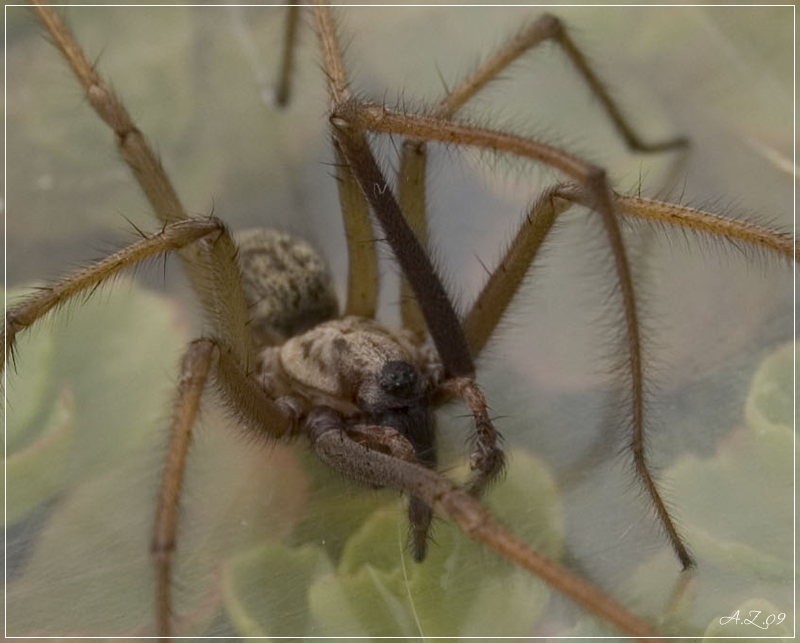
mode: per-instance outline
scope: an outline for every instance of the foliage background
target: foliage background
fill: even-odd
[[[608,286],[597,229],[583,214],[570,215],[481,361],[479,374],[512,454],[509,489],[520,481],[526,490],[505,494],[502,487],[488,500],[533,543],[553,542],[563,561],[669,633],[698,635],[749,600],[767,600],[768,611],[791,612],[791,446],[785,360],[762,380],[783,402],[784,413],[768,429],[752,396],[747,418],[745,404],[758,363],[791,338],[791,279],[785,264],[675,233],[631,232],[631,251],[645,298],[653,389],[651,453],[671,502],[701,562],[690,589],[676,594],[679,573],[629,470],[612,394],[608,390],[613,315],[602,312]],[[149,538],[174,380],[181,347],[205,328],[175,263],[155,264],[31,332],[31,342],[20,342],[17,376],[8,375],[8,586],[9,635],[147,634],[152,619]],[[792,8],[562,8],[553,10],[566,21],[639,130],[647,137],[690,135],[693,150],[682,165],[673,158],[631,156],[617,138],[595,102],[554,48],[528,55],[467,110],[472,119],[542,136],[607,167],[615,185],[791,229],[794,177],[783,168],[792,159]],[[324,92],[313,36],[306,28],[298,54],[295,103],[278,114],[261,99],[271,78],[280,41],[282,10],[276,8],[70,8],[65,15],[144,130],[156,145],[190,213],[215,212],[236,228],[266,224],[307,236],[321,247],[340,285],[345,282],[344,240],[335,210]],[[320,542],[338,551],[375,505],[386,501],[395,523],[378,513],[351,543],[376,543],[392,575],[403,560],[402,504],[390,493],[356,490],[311,466],[310,473],[301,447],[256,448],[229,426],[209,401],[193,449],[183,511],[177,592],[187,634],[276,633],[283,625],[269,620],[268,598],[293,588],[299,601],[282,613],[304,614],[311,596],[330,606],[336,593],[312,593],[297,567],[256,569],[297,529],[319,550]],[[122,245],[135,236],[125,219],[148,231],[156,227],[108,134],[26,8],[9,8],[7,13],[7,285],[14,288],[50,279]],[[339,13],[354,85],[363,94],[412,107],[430,103],[536,11],[529,8],[350,8]],[[434,149],[431,175],[431,230],[445,272],[466,306],[531,198],[558,178],[552,171],[475,153]],[[530,585],[521,588],[491,554],[449,559],[466,576],[427,572],[473,621],[446,612],[410,621],[406,612],[374,625],[381,632],[449,635],[506,633],[501,628],[539,607],[521,634],[598,634],[606,631],[569,604]],[[459,406],[445,409],[439,419],[446,467],[456,466],[469,426]],[[487,595],[527,598],[518,605],[510,598],[503,607],[513,611],[501,620],[497,605],[476,612],[473,591]],[[387,262],[383,316],[396,317],[395,268]],[[437,531],[446,570],[450,550],[458,555],[461,540],[443,523]],[[374,584],[348,589],[349,601],[374,594]],[[325,631],[303,619],[292,634],[321,634]],[[357,617],[343,631],[376,633]],[[554,482],[532,492],[526,474]],[[383,142],[386,164],[392,164],[392,142]]]

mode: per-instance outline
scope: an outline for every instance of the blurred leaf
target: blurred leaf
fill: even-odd
[[[6,498],[5,522],[13,524],[21,519],[55,495],[63,485],[68,460],[67,456],[73,436],[73,410],[72,397],[68,389],[64,389],[55,401],[48,416],[42,421],[41,434],[35,442],[9,455],[6,460],[6,479],[13,481],[13,487],[9,489]]]
[[[322,550],[311,546],[289,547],[279,543],[267,543],[228,560],[225,566],[225,577],[224,592],[226,608],[238,633],[243,636],[272,636],[276,637],[295,636],[312,632],[307,596],[308,588],[317,578],[332,574],[333,568]]]
[[[115,291],[101,292],[82,304],[70,302],[58,320],[45,319],[21,334],[17,348],[18,365],[9,375],[7,419],[10,449],[8,480],[9,520],[17,520],[69,484],[113,467],[131,449],[153,434],[163,411],[152,401],[160,399],[170,384],[163,363],[175,364],[186,334],[177,321],[173,304],[165,298],[142,289],[125,280],[118,280]],[[127,386],[127,395],[121,396],[105,385],[110,382],[135,382],[135,386]],[[52,332],[43,332],[41,325],[53,325]]]
[[[322,546],[303,545],[291,549],[279,544],[264,544],[226,563],[226,603],[240,635],[297,636],[464,636],[484,634],[522,635],[530,631],[550,593],[546,585],[468,538],[457,527],[446,522],[437,523],[427,558],[423,564],[414,563],[406,550],[407,521],[404,504],[395,501],[372,512],[347,539],[335,573]],[[501,507],[513,529],[522,514],[533,521],[540,552],[556,558],[562,549],[558,501],[552,478],[542,462],[517,450],[510,454],[513,464],[506,479],[493,488],[487,499],[490,506]],[[532,506],[527,499],[537,498]]]
[[[8,451],[12,453],[39,437],[38,431],[42,426],[35,423],[38,416],[51,410],[47,403],[53,400],[50,389],[53,385],[52,378],[52,365],[55,348],[55,339],[50,335],[45,333],[27,332],[18,337],[13,355],[15,359],[8,361],[9,369],[7,396],[10,408],[6,415],[6,443]],[[24,361],[36,364],[37,368],[26,370],[26,377],[16,377],[15,374],[20,366],[15,357],[20,354],[25,356]],[[23,295],[23,289],[15,289],[6,293],[7,300],[11,306]]]
[[[708,614],[718,613],[721,617],[733,612],[737,604],[765,599],[775,603],[764,614],[790,610],[792,605],[793,553],[793,444],[791,432],[792,407],[784,401],[791,398],[792,346],[784,346],[765,358],[753,378],[747,406],[750,427],[734,432],[711,458],[683,457],[663,475],[671,482],[671,497],[679,511],[679,523],[694,553],[701,562],[697,569],[676,576],[674,561],[666,554],[657,555],[639,568],[629,584],[646,598],[640,608],[662,616],[668,632],[681,632],[688,622],[699,628]],[[705,635],[724,636],[756,635],[758,630],[753,628],[743,633],[741,627],[715,625],[713,621]],[[664,586],[660,579],[675,578],[674,587]],[[780,635],[771,630],[762,636]]]
[[[773,433],[779,433],[791,439],[794,402],[794,369],[795,347],[793,342],[786,344],[764,360],[754,376],[749,394],[746,401],[745,414],[748,426],[756,438]]]

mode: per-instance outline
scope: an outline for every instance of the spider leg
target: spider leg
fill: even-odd
[[[344,158],[338,144],[334,141],[335,163],[340,205],[348,248],[348,282],[344,316],[357,316],[373,319],[376,313],[379,279],[377,261],[367,203]],[[299,7],[293,6],[288,8],[275,100],[277,105],[282,106],[288,102],[289,80],[299,18]],[[332,104],[350,96],[344,65],[340,65],[329,77],[336,84],[337,90],[331,93]],[[337,37],[326,35],[321,37],[331,42],[331,55],[341,61]],[[333,31],[332,21],[328,26]]]
[[[165,225],[189,218],[159,159],[121,102],[87,58],[83,51],[54,9],[41,0],[32,0],[33,8],[49,32],[53,42],[64,56],[82,87],[91,106],[115,134],[120,155],[131,170],[158,219]],[[251,362],[252,342],[247,326],[248,318],[246,303],[240,280],[234,244],[226,233],[218,243],[206,245],[198,244],[187,246],[180,251],[179,256],[191,284],[215,326],[216,334],[227,339],[243,363]]]
[[[621,364],[627,374],[629,390],[631,428],[631,444],[636,472],[646,489],[658,517],[675,553],[684,569],[694,566],[694,561],[682,539],[657,489],[645,460],[644,447],[644,372],[639,314],[631,272],[616,213],[614,195],[607,182],[605,171],[564,150],[530,139],[504,132],[421,116],[401,113],[379,105],[351,100],[341,105],[333,114],[332,121],[337,127],[337,132],[367,130],[422,138],[498,151],[545,163],[559,170],[581,185],[588,200],[588,207],[599,215],[605,230],[608,247],[611,254],[624,323],[625,357]],[[374,172],[369,179],[368,185],[376,184]],[[426,313],[424,302],[420,301],[422,308]]]
[[[253,434],[270,439],[277,439],[288,435],[294,428],[297,418],[288,405],[280,406],[271,400],[257,381],[244,370],[228,346],[215,338],[202,338],[192,342],[183,357],[166,461],[163,472],[151,550],[156,573],[156,590],[155,594],[156,624],[158,635],[163,638],[170,636],[172,611],[171,588],[173,555],[175,551],[181,490],[188,450],[196,417],[209,374],[213,374],[213,379],[224,400],[242,425]]]
[[[352,315],[369,318],[375,318],[379,280],[373,232],[366,199],[346,160],[339,143],[333,139],[340,202],[348,249],[348,280],[345,316]],[[325,64],[331,108],[351,98],[348,81],[333,21],[324,2],[314,2],[317,33]]]
[[[447,377],[472,377],[475,369],[458,316],[430,258],[420,244],[406,221],[392,192],[369,147],[364,131],[357,127],[350,127],[348,121],[332,119],[334,134],[354,175],[367,199],[402,270],[409,280],[415,292]]]
[[[345,159],[339,144],[334,140],[334,149],[336,160],[336,173],[340,204],[348,247],[348,274],[347,297],[345,307],[345,316],[351,315],[373,319],[376,313],[379,278],[373,231],[369,216],[368,204],[361,189]]]
[[[554,41],[569,59],[592,92],[598,99],[629,148],[640,153],[660,152],[688,147],[688,139],[680,137],[654,143],[645,143],[633,129],[624,115],[567,31],[560,19],[550,14],[544,14],[507,41],[457,85],[428,112],[428,116],[443,120],[452,119],[462,107],[517,59],[548,40]],[[403,142],[398,173],[398,198],[402,210],[422,245],[427,247],[427,231],[425,182],[427,158],[425,142],[419,139],[410,139]],[[426,331],[423,318],[407,282],[404,278],[401,282],[401,313],[403,325],[423,337]]]
[[[166,460],[163,471],[151,549],[156,579],[155,603],[156,619],[156,631],[160,637],[169,637],[171,632],[172,602],[171,586],[173,557],[176,545],[179,502],[187,454],[194,424],[211,365],[213,345],[203,342],[196,342],[191,344],[183,357]]]
[[[476,431],[472,437],[473,444],[470,457],[471,475],[465,486],[466,490],[473,496],[480,496],[486,488],[497,476],[501,474],[505,466],[505,457],[498,444],[501,438],[500,434],[494,427],[488,413],[488,407],[485,397],[473,379],[464,377],[458,377],[443,382],[440,388],[462,399],[472,414]]]
[[[276,107],[284,107],[289,103],[291,86],[290,82],[293,65],[295,48],[300,18],[300,7],[296,5],[291,5],[286,8],[286,17],[284,27],[283,45],[279,61],[278,79],[275,85],[273,99]]]
[[[349,169],[377,219],[386,239],[412,288],[444,369],[445,377],[467,383],[458,392],[467,400],[479,398],[482,404],[470,404],[476,423],[476,446],[472,461],[476,474],[470,484],[471,490],[477,493],[503,469],[503,454],[497,446],[499,435],[489,419],[484,399],[473,379],[475,367],[457,314],[430,258],[409,225],[370,148],[363,129],[351,126],[344,120],[332,118],[334,138]],[[325,67],[330,79],[329,88],[334,111],[351,100],[334,25],[327,6],[319,4],[315,13]],[[420,560],[424,555],[428,528],[432,519],[431,509],[412,495],[410,510],[410,519],[414,533],[415,555]]]
[[[0,358],[0,372],[5,365],[6,356],[14,356],[14,343],[17,333],[27,328],[54,309],[61,306],[74,297],[83,293],[90,294],[104,282],[116,276],[123,270],[158,255],[183,248],[205,237],[227,234],[221,221],[213,218],[181,220],[167,225],[157,233],[147,236],[62,280],[53,285],[44,287],[5,314],[5,352]]]
[[[577,185],[562,185],[549,190],[540,197],[525,215],[517,232],[501,260],[495,268],[464,319],[465,336],[475,358],[481,353],[533,263],[538,252],[557,217],[576,204],[591,207],[591,197],[586,190]],[[733,242],[739,242],[793,259],[796,242],[790,234],[783,234],[746,221],[737,220],[683,206],[636,197],[628,196],[613,192],[612,196],[616,213],[622,216],[679,227]]]
[[[761,249],[773,254],[778,254],[794,261],[800,260],[796,252],[797,242],[791,234],[777,232],[750,222],[731,218],[684,206],[614,193],[615,208],[620,215],[678,227],[709,235],[733,243],[741,242],[751,247]],[[565,186],[560,192],[561,196],[582,204],[586,204],[587,196],[577,185],[570,190]]]
[[[491,337],[528,272],[539,250],[558,215],[569,209],[572,203],[564,199],[555,198],[559,188],[553,188],[540,196],[524,217],[520,226],[504,255],[495,268],[464,319],[464,330],[472,355],[478,357]]]
[[[315,16],[325,71],[329,76],[328,88],[332,105],[331,121],[335,140],[350,172],[376,216],[391,247],[404,273],[410,280],[418,298],[447,376],[471,376],[475,371],[458,318],[434,266],[406,221],[394,196],[369,147],[365,133],[367,128],[352,125],[347,119],[338,118],[338,112],[353,102],[350,92],[333,20],[327,5],[321,1],[315,3]]]
[[[612,623],[629,635],[642,638],[658,636],[651,627],[600,591],[556,563],[543,556],[499,525],[479,502],[441,475],[420,465],[373,450],[349,437],[342,417],[330,408],[318,407],[310,412],[301,430],[306,433],[317,456],[330,467],[357,481],[367,484],[394,488],[420,498],[423,502],[450,517],[468,535],[533,573],[584,607]]]
[[[387,454],[394,458],[409,462],[418,462],[429,468],[435,467],[435,459],[425,462],[420,462],[413,444],[394,427],[379,425],[368,425],[359,424],[347,427],[348,438],[372,450]],[[411,495],[409,499],[408,513],[410,529],[410,547],[416,562],[422,562],[426,558],[429,535],[433,518],[433,509],[418,497]]]

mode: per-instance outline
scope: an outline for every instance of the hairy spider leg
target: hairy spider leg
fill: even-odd
[[[561,20],[551,14],[544,14],[522,29],[514,37],[503,44],[442,98],[427,114],[432,118],[450,120],[476,95],[519,58],[544,42],[553,41],[572,63],[579,75],[599,101],[617,130],[630,149],[643,153],[662,152],[688,147],[688,140],[682,136],[648,144],[635,132],[625,116],[568,32]],[[402,211],[423,246],[427,246],[426,187],[426,175],[427,157],[425,141],[421,139],[406,139],[402,144],[398,177],[398,198]],[[403,325],[423,337],[426,330],[422,316],[407,280],[401,280],[401,312]]]

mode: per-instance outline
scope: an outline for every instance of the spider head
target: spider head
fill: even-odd
[[[422,367],[421,351],[415,345],[372,320],[356,317],[347,317],[319,324],[311,330],[288,340],[280,349],[281,368],[294,382],[308,392],[311,404],[333,406],[354,422],[391,427],[412,443],[420,463],[433,465],[433,435],[430,393],[433,387]]]
[[[329,404],[334,399],[357,408],[362,413],[371,414],[428,404],[430,385],[420,366],[419,350],[412,344],[374,321],[357,317],[345,317],[320,324],[305,333],[291,338],[280,348],[280,360],[283,371],[295,383],[308,390],[312,403]]]
[[[390,359],[385,361],[372,373],[364,373],[361,379],[357,396],[358,406],[363,410],[370,413],[380,413],[391,410],[396,411],[428,404],[427,397],[428,386],[418,368],[407,361],[400,359]]]
[[[417,371],[415,368],[406,362],[399,360],[392,360],[384,363],[379,380],[379,385],[388,395],[392,395],[402,399],[416,397],[419,379]]]

